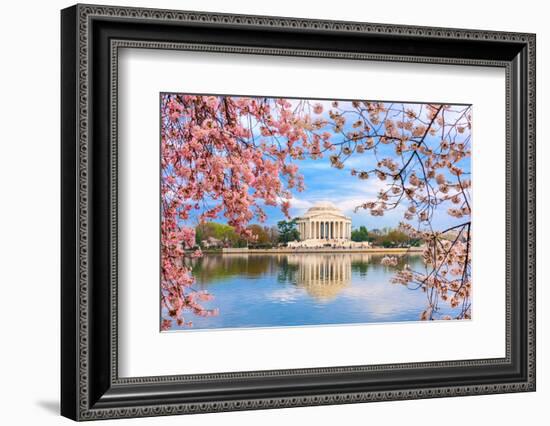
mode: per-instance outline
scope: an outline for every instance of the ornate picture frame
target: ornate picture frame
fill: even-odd
[[[531,391],[535,391],[535,34],[284,18],[87,5],[76,5],[61,11],[62,91],[61,149],[62,165],[62,265],[61,300],[62,339],[61,414],[75,420],[85,420],[242,410]],[[506,356],[502,358],[253,371],[142,377],[119,377],[118,335],[118,209],[119,193],[117,168],[118,66],[118,49],[125,48],[179,50],[284,56],[495,67],[506,70]]]

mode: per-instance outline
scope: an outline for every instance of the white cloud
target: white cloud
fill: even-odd
[[[314,203],[313,201],[295,197],[293,197],[293,198],[289,200],[292,206],[293,207],[299,209],[306,209],[312,207]]]
[[[385,226],[390,222],[394,226],[402,220],[406,207],[401,205],[394,209],[386,211],[383,218],[373,217],[368,210],[360,209],[356,212],[354,211],[356,207],[361,205],[367,201],[375,200],[380,190],[387,187],[387,183],[376,179],[365,181],[359,180],[351,182],[346,180],[341,185],[337,179],[328,191],[322,189],[301,193],[299,197],[294,197],[289,200],[291,205],[291,217],[299,216],[303,214],[317,202],[322,201],[329,201],[336,205],[343,213],[351,217],[354,227],[362,225],[377,228]]]
[[[345,160],[344,164],[347,169],[352,170],[350,169],[365,170],[375,168],[377,161],[374,155],[369,153],[365,154],[359,154],[349,158]]]
[[[302,291],[294,286],[287,286],[282,289],[278,289],[266,295],[269,300],[278,302],[287,303],[293,303],[302,297]]]
[[[306,212],[310,208],[315,204],[315,201],[307,199],[301,198],[293,197],[289,200],[291,207],[291,216],[300,216]]]

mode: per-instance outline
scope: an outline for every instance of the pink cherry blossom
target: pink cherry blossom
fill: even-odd
[[[197,212],[199,221],[222,218],[246,237],[252,237],[246,227],[252,220],[263,221],[266,217],[263,205],[278,206],[288,215],[293,192],[304,189],[303,177],[299,173],[299,161],[304,158],[319,159],[327,157],[334,168],[346,172],[346,162],[355,155],[375,158],[375,168],[351,169],[352,175],[363,181],[372,176],[384,187],[373,200],[365,200],[356,209],[367,209],[372,216],[380,216],[401,206],[405,221],[401,228],[423,242],[424,271],[415,271],[405,268],[396,272],[393,282],[421,289],[427,296],[427,308],[418,316],[428,320],[438,318],[440,301],[460,310],[455,318],[471,318],[471,180],[463,161],[470,157],[471,106],[424,104],[417,108],[408,104],[361,101],[346,102],[332,101],[325,117],[323,104],[313,101],[292,102],[286,99],[164,94],[161,100],[161,260],[161,278],[162,330],[175,326],[191,326],[192,322],[183,320],[185,311],[203,317],[216,315],[218,310],[203,307],[215,297],[197,291],[191,269],[185,259],[202,256],[195,246],[194,230],[186,223]],[[432,225],[435,212],[447,215],[460,223],[447,229],[437,230]],[[388,257],[382,263],[395,268],[400,263],[398,258]]]

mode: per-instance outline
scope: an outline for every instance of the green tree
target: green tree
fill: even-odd
[[[351,237],[352,241],[357,242],[362,242],[369,241],[369,235],[366,227],[364,226],[360,226],[359,229],[353,229],[351,233]]]
[[[232,226],[215,222],[205,222],[198,225],[195,230],[197,244],[201,244],[205,240],[211,237],[222,241],[223,243],[232,247],[240,247],[246,245],[246,241],[238,234]]]
[[[278,239],[280,243],[286,244],[291,241],[299,240],[300,236],[299,232],[296,227],[296,220],[294,219],[290,221],[285,221],[283,220],[278,222],[277,225],[279,233],[279,237]]]

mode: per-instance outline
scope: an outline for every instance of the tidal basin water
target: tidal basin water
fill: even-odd
[[[196,289],[207,290],[214,296],[214,300],[206,302],[206,308],[219,308],[219,315],[205,318],[188,314],[185,320],[193,320],[193,329],[305,326],[410,321],[418,321],[427,301],[426,294],[419,290],[410,289],[403,285],[390,283],[397,268],[380,265],[383,255],[375,254],[338,252],[334,253],[259,254],[207,254],[193,262],[193,273],[196,278]],[[401,258],[400,265],[406,263],[416,270],[423,270],[420,255],[408,255]],[[443,314],[454,314],[449,307]]]

